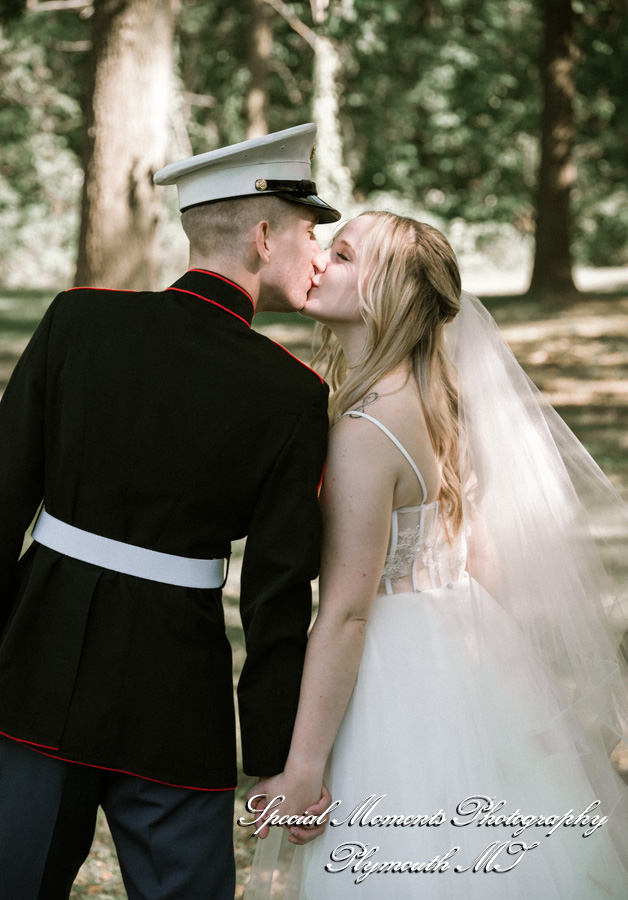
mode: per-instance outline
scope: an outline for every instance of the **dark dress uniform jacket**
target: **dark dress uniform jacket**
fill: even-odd
[[[74,288],[56,297],[18,364],[0,405],[0,632],[0,732],[68,760],[131,773],[175,785],[209,789],[230,788],[237,782],[231,648],[226,635],[220,590],[172,586],[90,565],[35,543],[17,563],[23,536],[43,497],[48,513],[83,530],[157,551],[200,559],[228,556],[232,540],[248,535],[242,574],[240,606],[248,651],[238,690],[245,771],[252,774],[274,773],[283,769],[295,714],[311,607],[310,580],[318,575],[320,531],[317,490],[324,460],[327,429],[327,388],[316,374],[281,347],[250,329],[254,305],[246,291],[217,275],[194,269],[160,294]]]

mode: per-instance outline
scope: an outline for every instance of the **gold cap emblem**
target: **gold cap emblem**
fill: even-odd
[[[316,151],[316,146],[314,143],[310,156],[310,161],[314,158]]]
[[[256,180],[255,185],[256,190],[260,191],[264,191],[268,188],[267,182],[265,179],[260,179]]]

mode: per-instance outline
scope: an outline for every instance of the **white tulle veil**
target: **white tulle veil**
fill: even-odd
[[[461,434],[461,469],[464,481],[465,527],[469,536],[468,570],[474,581],[485,587],[519,625],[524,643],[535,648],[545,671],[539,673],[539,683],[549,692],[556,715],[595,742],[601,735],[609,746],[618,743],[627,725],[625,665],[621,645],[628,623],[626,572],[615,569],[611,560],[604,565],[604,548],[613,529],[628,543],[628,508],[599,467],[525,373],[500,334],[495,322],[477,298],[463,292],[460,312],[446,330],[448,349],[457,372]],[[495,651],[497,634],[478,604],[477,639],[479,651]],[[554,729],[548,721],[548,752],[553,752]]]

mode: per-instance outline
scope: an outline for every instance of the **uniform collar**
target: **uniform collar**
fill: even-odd
[[[234,282],[219,274],[196,268],[188,271],[167,290],[182,292],[199,298],[221,309],[242,321],[250,328],[255,309],[252,298],[246,291]]]

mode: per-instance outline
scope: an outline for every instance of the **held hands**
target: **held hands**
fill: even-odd
[[[331,796],[320,777],[299,777],[284,772],[260,781],[247,792],[247,809],[255,815],[256,834],[263,839],[268,835],[270,826],[289,828],[290,832],[289,842],[296,844],[306,844],[322,834],[325,827],[325,822],[318,824],[312,820],[322,818],[332,802]],[[303,825],[293,821],[298,817],[306,820]]]

